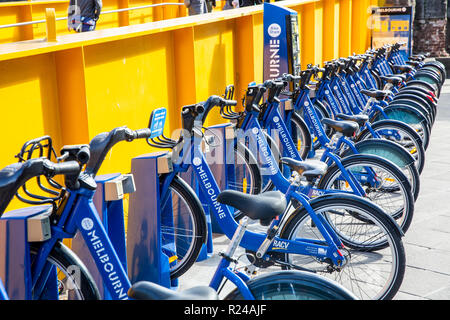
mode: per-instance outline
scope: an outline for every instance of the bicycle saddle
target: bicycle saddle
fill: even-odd
[[[421,62],[412,60],[410,61],[406,61],[406,64],[412,66],[412,67],[416,67],[420,65]]]
[[[293,170],[304,176],[308,179],[311,179],[319,176],[325,174],[329,166],[324,162],[316,160],[307,160],[301,161],[286,157],[284,157],[279,160]]]
[[[351,137],[355,135],[359,128],[359,127],[358,123],[351,121],[340,121],[334,120],[327,118],[323,118],[321,122],[326,125],[330,126],[331,127],[337,131],[342,133],[343,135],[347,137]]]
[[[384,81],[393,85],[396,86],[401,83],[402,83],[403,80],[402,77],[394,76],[380,76],[380,78]]]
[[[270,191],[255,195],[247,194],[233,190],[224,190],[218,195],[217,200],[220,203],[231,206],[239,210],[251,219],[256,220],[260,220],[261,225],[266,225],[277,216],[283,213],[287,205],[286,199],[283,193],[276,191]]]
[[[408,73],[414,69],[412,66],[408,65],[393,65],[392,68],[394,71],[404,73]]]
[[[390,91],[380,90],[370,90],[362,89],[360,92],[370,97],[375,98],[378,100],[381,100],[390,95]]]
[[[140,300],[218,300],[218,296],[216,291],[212,288],[207,286],[201,286],[195,287],[179,292],[175,291],[151,282],[147,281],[140,281],[133,284],[131,288],[128,291],[128,296],[133,299]]]
[[[368,115],[362,114],[353,115],[341,114],[337,114],[336,117],[338,119],[352,121],[357,122],[360,127],[362,127],[369,119]]]

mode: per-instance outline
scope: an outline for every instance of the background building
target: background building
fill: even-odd
[[[448,57],[450,50],[450,27],[448,23],[449,10],[448,1],[446,0],[385,0],[380,2],[380,6],[395,6],[402,5],[413,6],[414,17],[413,28],[413,53],[430,52],[433,57]]]

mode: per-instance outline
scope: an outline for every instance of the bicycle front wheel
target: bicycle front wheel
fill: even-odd
[[[319,259],[313,255],[309,256],[294,254],[282,254],[280,258],[292,266],[298,266],[316,272],[337,282],[352,292],[360,299],[370,300],[385,299],[392,299],[399,289],[403,279],[406,266],[405,253],[400,232],[394,221],[377,206],[357,196],[337,195],[319,197],[311,201],[311,206],[316,214],[324,216],[330,227],[335,231],[345,246],[340,250],[346,259],[345,265],[339,268],[335,267],[326,259]],[[281,238],[292,240],[299,239],[309,239],[315,242],[326,244],[325,240],[305,209],[301,206],[292,213],[280,234]]]
[[[247,285],[254,296],[256,300],[357,300],[356,296],[348,290],[340,285],[336,282],[329,279],[309,272],[295,271],[278,271],[255,277],[248,281]],[[238,289],[234,289],[224,300],[242,300],[244,299]]]
[[[56,281],[53,285],[57,287],[57,292],[50,293],[45,289],[41,292],[37,292],[37,290],[33,290],[32,300],[39,300],[52,298],[56,298],[60,300],[100,300],[101,298],[99,291],[96,284],[91,275],[80,259],[77,258],[74,253],[61,242],[57,242],[47,258],[47,270],[50,270],[50,275],[47,279],[47,284],[51,281]],[[37,254],[39,247],[39,243],[30,243],[30,251],[32,259]]]
[[[187,183],[176,175],[170,184],[168,194],[161,204],[161,238],[163,251],[169,257],[170,269],[170,275],[172,279],[178,278],[183,274],[192,266],[199,256],[202,246],[206,241],[208,232],[205,212],[197,196]]]

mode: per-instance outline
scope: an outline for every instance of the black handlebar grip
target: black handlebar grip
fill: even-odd
[[[77,154],[77,158],[79,162],[83,165],[87,163],[89,163],[88,162],[90,158],[90,150],[89,146],[85,146],[81,147]]]
[[[205,110],[205,108],[203,104],[199,104],[195,105],[195,112],[199,114],[203,113]]]
[[[275,83],[271,80],[266,80],[263,84],[264,87],[268,89],[272,88],[274,84]]]
[[[79,173],[81,169],[80,164],[76,161],[70,161],[59,163],[54,163],[50,161],[46,161],[44,164],[45,167],[48,175],[52,176],[57,175],[74,175]]]
[[[141,129],[135,130],[135,139],[148,138],[151,136],[151,130],[148,128],[143,128],[145,129]]]
[[[302,78],[299,76],[295,76],[291,74],[283,74],[283,79],[289,82],[293,82],[298,81]]]
[[[259,103],[263,96],[266,91],[266,88],[263,86],[259,86],[258,89],[258,91],[253,101],[253,104],[259,105]]]

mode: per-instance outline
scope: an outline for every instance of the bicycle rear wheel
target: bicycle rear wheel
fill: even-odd
[[[391,163],[383,159],[369,155],[361,154],[347,157],[342,159],[342,164],[348,172],[351,172],[359,181],[366,193],[366,198],[377,205],[387,214],[394,218],[403,231],[407,231],[412,221],[414,212],[414,198],[411,192],[411,188],[405,175],[395,166]],[[321,189],[332,189],[353,192],[348,183],[343,177],[340,168],[335,164],[333,164],[319,182],[318,187]]]
[[[340,285],[336,282],[321,276],[312,273],[299,271],[278,271],[263,275],[253,278],[246,283],[256,300],[357,300],[356,296],[348,290]],[[238,289],[236,289],[226,296],[225,300],[244,300]]]
[[[360,197],[336,194],[332,196],[324,196],[313,199],[310,203],[315,213],[324,216],[329,225],[335,230],[345,247],[340,250],[347,260],[346,264],[340,268],[333,267],[326,259],[319,259],[315,256],[309,256],[294,254],[278,254],[283,261],[293,266],[305,268],[332,279],[352,292],[360,299],[376,300],[381,299],[392,299],[398,291],[403,280],[406,265],[404,248],[401,239],[401,233],[395,222],[378,207]],[[280,233],[281,238],[292,240],[297,239],[308,239],[326,244],[325,240],[304,208],[300,207],[291,214]]]

